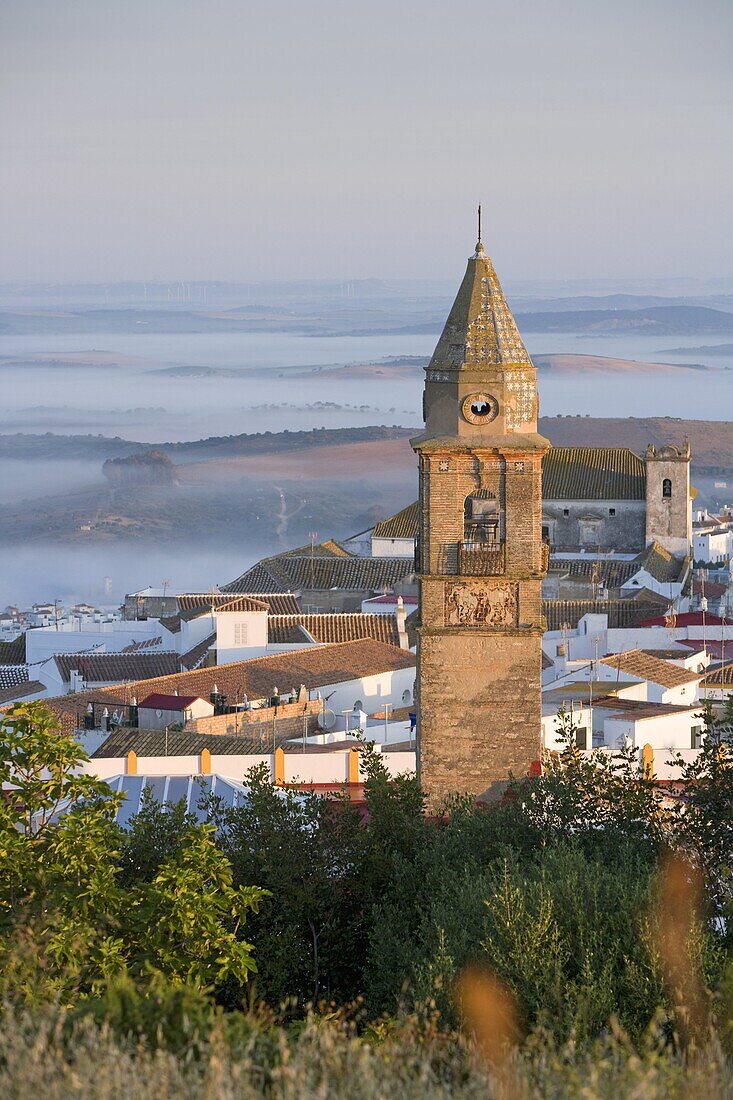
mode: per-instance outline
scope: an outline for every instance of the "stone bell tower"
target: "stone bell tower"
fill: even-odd
[[[685,558],[692,550],[692,500],[690,484],[690,469],[691,455],[689,442],[680,447],[669,444],[658,447],[648,445],[645,455],[646,475],[646,543],[658,542],[673,555]]]
[[[502,792],[510,771],[519,778],[541,754],[541,579],[547,568],[549,548],[541,540],[541,460],[551,444],[537,433],[538,406],[535,368],[523,344],[493,266],[479,240],[426,373],[423,434],[410,441],[419,458],[420,514],[417,562],[421,588],[421,624],[418,634],[418,771],[431,809],[449,794],[467,792],[486,800]]]

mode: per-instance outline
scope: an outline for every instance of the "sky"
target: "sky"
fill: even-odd
[[[733,2],[725,0],[371,0],[4,0],[0,6],[0,281],[267,280],[314,278],[459,278],[475,239],[475,205],[484,204],[484,241],[505,278],[522,279],[728,277],[733,274],[731,229],[733,160]]]

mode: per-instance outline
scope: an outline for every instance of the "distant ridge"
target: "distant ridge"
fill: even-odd
[[[570,310],[557,312],[520,313],[515,317],[520,331],[536,333],[573,333],[584,332],[606,335],[628,333],[653,336],[701,334],[706,333],[726,335],[733,334],[733,313],[698,306],[666,306],[632,310],[628,309],[608,310]]]

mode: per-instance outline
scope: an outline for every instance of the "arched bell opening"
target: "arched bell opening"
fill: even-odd
[[[504,540],[504,514],[496,495],[489,490],[483,489],[474,492],[465,498],[464,507],[464,544],[469,548],[499,549]]]

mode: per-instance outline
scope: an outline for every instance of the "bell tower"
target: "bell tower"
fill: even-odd
[[[448,794],[466,792],[487,800],[502,793],[510,772],[520,778],[541,755],[541,579],[547,569],[549,549],[542,541],[541,460],[551,444],[537,433],[538,402],[535,369],[520,336],[492,263],[479,240],[426,373],[424,400],[425,432],[411,441],[419,460],[420,514],[417,561],[421,590],[421,623],[418,633],[418,771],[430,807],[435,809]]]

